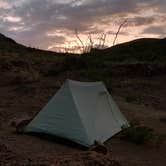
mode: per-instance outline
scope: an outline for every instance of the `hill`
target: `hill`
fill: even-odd
[[[112,47],[102,50],[92,50],[92,53],[103,57],[101,58],[115,62],[125,62],[129,63],[136,62],[160,62],[165,63],[166,61],[166,38],[161,39],[147,38],[143,38],[139,39],[124,43],[116,45]]]
[[[86,53],[85,55],[89,57],[93,56],[94,54],[95,58],[94,56],[93,58],[95,62],[96,58],[101,62],[106,61],[116,63],[114,62],[123,63],[129,63],[154,62],[165,63],[166,61],[166,38],[161,39],[147,38],[142,38],[140,39],[139,39],[124,43],[116,45],[112,47],[101,50],[97,49],[92,49],[90,53]],[[50,51],[46,51],[34,48],[28,47],[25,46],[17,43],[13,40],[7,37],[2,34],[0,34],[0,55],[12,54],[19,55],[28,55],[26,54],[35,55],[46,55],[44,56],[51,55],[56,55],[54,56],[61,55],[66,55],[63,53],[58,53]]]
[[[4,35],[0,33],[0,55],[28,55],[26,54],[40,55],[40,56],[44,55],[48,56],[46,55],[59,55],[59,53],[54,52],[50,51],[46,51],[38,49],[25,46],[21,44],[17,43],[12,39],[7,37]]]
[[[96,58],[101,62],[106,61],[104,60],[110,61],[114,63],[117,62],[121,63],[124,62],[128,63],[151,62],[159,62],[165,63],[166,61],[166,38],[161,39],[147,38],[143,38],[139,39],[124,43],[113,46],[102,50],[96,49],[92,49],[90,53],[88,53],[84,54],[89,57],[91,57],[92,55],[96,56],[94,58],[93,56],[94,62]],[[13,55],[11,54],[20,55],[28,55],[26,54],[33,55],[46,55],[44,56],[51,55],[56,55],[54,56],[61,55],[67,55],[63,53],[57,53],[55,52],[42,50],[25,46],[15,42],[14,40],[7,37],[2,34],[0,34],[0,55],[4,55],[8,54]]]
[[[81,166],[96,165],[121,165],[125,166],[140,165],[144,166],[151,165],[165,166],[166,160],[166,151],[165,137],[162,137],[166,130],[166,90],[165,86],[166,80],[165,39],[140,39],[122,44],[103,50],[93,50],[89,53],[80,55],[62,54],[30,48],[17,43],[13,40],[0,34],[0,93],[0,165],[31,165],[36,166],[41,165],[46,166],[62,164],[71,166],[76,164]],[[29,135],[20,134],[16,134],[14,129],[11,125],[13,120],[28,117],[32,117],[36,115],[51,98],[61,86],[66,78],[83,81],[95,81],[99,80],[104,82],[126,117],[131,122],[136,122],[143,126],[149,127],[154,131],[156,138],[161,138],[142,145],[136,145],[123,139],[118,135],[108,140],[105,144],[109,152],[108,156],[101,156],[91,152],[83,151],[80,149],[55,140],[49,140]],[[133,135],[140,140],[137,130]],[[51,163],[54,159],[55,164]],[[113,160],[118,160],[118,163]]]

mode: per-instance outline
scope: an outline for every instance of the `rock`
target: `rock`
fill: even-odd
[[[23,130],[26,125],[33,119],[28,117],[26,118],[21,118],[15,119],[10,122],[10,126],[15,127],[16,131],[16,133],[23,133]]]
[[[16,124],[16,133],[20,133],[18,134],[23,133],[24,129],[24,127],[33,119],[23,119],[17,123]]]
[[[102,143],[98,141],[95,141],[94,145],[88,150],[93,151],[94,151],[101,154],[106,155],[108,154],[108,150],[106,146]]]

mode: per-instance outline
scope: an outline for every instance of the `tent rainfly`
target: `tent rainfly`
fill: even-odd
[[[24,129],[25,132],[32,132],[49,134],[68,139],[84,146],[88,147],[94,144],[94,141],[98,141],[103,142],[122,130],[122,127],[128,127],[129,125],[126,119],[120,111],[118,107],[113,99],[102,82],[82,82],[70,80],[66,80],[61,88],[52,98],[46,105],[35,117]]]

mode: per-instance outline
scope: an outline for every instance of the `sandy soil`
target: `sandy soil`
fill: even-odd
[[[55,165],[59,166],[60,165],[65,166],[69,165],[73,166],[77,165],[82,166],[97,165],[120,166],[118,165],[127,166],[166,166],[166,146],[163,142],[161,146],[155,146],[151,144],[143,145],[138,145],[122,140],[117,135],[105,143],[110,153],[106,156],[94,152],[90,152],[84,149],[55,141],[51,141],[40,137],[28,135],[16,134],[13,127],[10,124],[13,119],[28,116],[34,116],[41,109],[60,86],[65,79],[65,76],[60,79],[53,77],[43,77],[40,82],[24,84],[20,85],[14,84],[4,75],[0,85],[0,158],[0,165],[17,166],[15,165],[28,166],[42,165],[44,166],[49,165],[53,166]],[[162,89],[165,85],[166,76],[160,79],[160,85],[156,80],[156,78],[149,80],[142,80],[143,84],[142,84],[135,79],[130,79],[126,82],[124,82],[125,78],[115,80],[112,84],[112,89],[113,95],[117,102],[121,110],[125,115],[129,121],[137,120],[141,123],[154,129],[156,133],[161,133],[165,134],[166,128],[166,123],[160,120],[160,118],[166,118],[165,103],[165,89]],[[136,91],[138,95],[142,92],[145,97],[131,102],[127,102],[125,96],[126,94],[136,94]],[[149,98],[150,94],[154,96],[154,99]],[[135,96],[136,100],[139,96]],[[154,86],[147,86],[152,84]]]

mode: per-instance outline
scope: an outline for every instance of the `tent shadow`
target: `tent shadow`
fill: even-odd
[[[68,139],[64,138],[49,134],[41,133],[31,132],[27,134],[38,138],[44,140],[54,143],[66,146],[70,148],[72,148],[80,150],[88,150],[88,147],[86,147],[77,143],[74,142]]]

